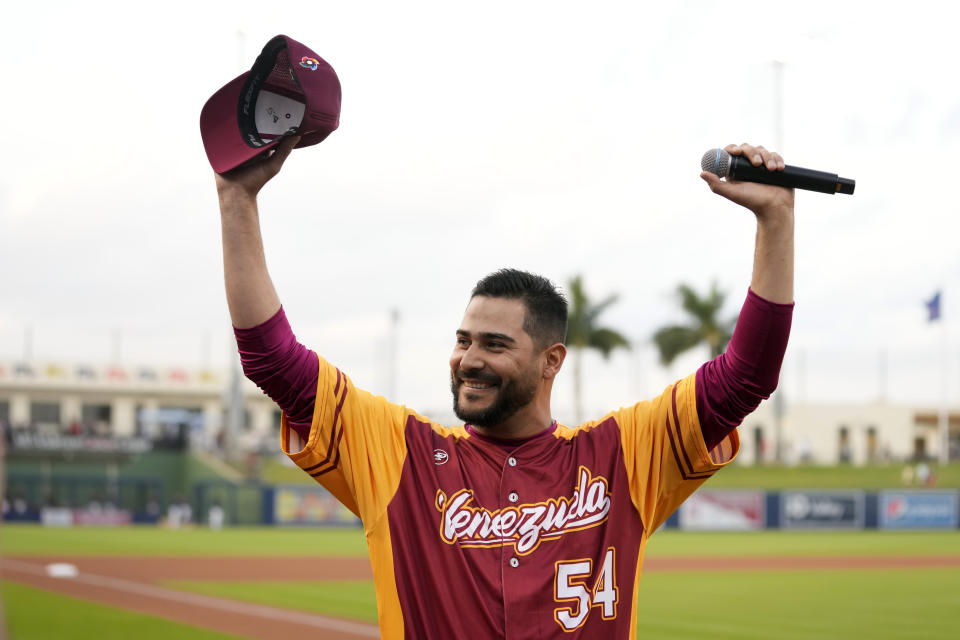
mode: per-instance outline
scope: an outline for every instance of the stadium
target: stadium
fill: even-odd
[[[941,3],[894,8],[813,1],[793,10],[749,0],[739,7],[711,1],[665,4],[494,1],[480,7],[426,0],[265,7],[249,2],[178,2],[135,11],[114,0],[20,4],[7,11],[1,46],[9,90],[8,162],[0,174],[0,639],[184,640],[383,637],[610,637],[596,629],[619,624],[617,638],[954,638],[960,625],[960,225],[954,203],[953,160],[960,152],[960,91],[951,78],[955,20]],[[620,453],[649,452],[649,463],[623,464],[623,475],[574,463],[574,483],[549,492],[536,483],[563,466],[544,457],[535,466],[452,404],[481,404],[505,379],[524,382],[500,339],[534,339],[535,322],[518,333],[476,329],[471,289],[505,266],[544,275],[570,303],[548,421],[530,421],[557,442],[620,471]],[[779,309],[780,351],[774,393],[759,383],[748,392],[765,398],[737,427],[711,440],[705,424],[738,402],[703,404],[701,365],[725,356],[744,309]],[[242,372],[243,332],[287,317],[297,340],[322,357],[309,403],[322,409],[291,428],[278,406]],[[838,171],[835,193],[780,189],[771,201],[736,195],[730,184],[695,164],[706,149],[761,150],[771,173],[808,166]],[[246,324],[238,300],[263,281],[238,281],[229,238],[259,241],[283,315],[271,297],[249,293],[271,309]],[[422,480],[482,469],[456,460],[472,442],[502,478],[522,476],[529,486],[502,481],[448,487]],[[364,438],[367,415],[402,415],[403,442],[380,460]],[[269,107],[251,127],[242,108],[266,72]],[[640,546],[599,545],[580,552],[583,539],[643,531]],[[521,547],[504,521],[520,527],[521,516],[536,512],[536,545]],[[482,558],[490,581],[463,578],[450,558]],[[482,355],[496,374],[463,377],[463,357]],[[502,624],[503,632],[445,633],[446,625]],[[757,283],[790,282],[789,294],[760,296]],[[216,130],[224,121],[240,129],[218,148]],[[624,447],[612,429],[651,446]],[[691,494],[653,484],[669,476]],[[740,181],[755,197],[763,179]],[[228,225],[257,220],[255,233]]]
[[[56,632],[44,612],[55,606],[69,637],[126,637],[152,632],[186,638],[229,637],[272,638],[292,633],[316,633],[333,638],[376,637],[376,609],[369,563],[358,519],[304,473],[283,463],[276,450],[280,418],[274,404],[251,384],[233,394],[229,372],[19,363],[5,364],[0,382],[0,418],[6,437],[3,566],[5,603],[11,637],[33,638]],[[878,637],[900,637],[896,629],[925,629],[928,637],[946,637],[953,622],[948,597],[960,563],[955,547],[960,509],[960,465],[939,466],[930,409],[873,405],[794,406],[782,416],[783,440],[810,439],[810,455],[783,467],[773,457],[773,409],[768,402],[740,428],[746,435],[739,465],[726,470],[681,506],[656,535],[645,565],[640,611],[674,610],[693,580],[704,597],[733,583],[741,596],[763,603],[761,620],[746,624],[717,601],[698,615],[671,616],[672,624],[640,618],[640,630],[655,637],[693,637],[720,620],[730,639],[762,625],[774,625],[778,637],[843,637],[862,628],[864,611],[878,621]],[[242,398],[240,429],[224,437],[232,398]],[[805,606],[787,605],[765,585],[775,577],[778,589]],[[322,549],[294,562],[295,549]],[[803,607],[815,607],[820,614],[812,620]],[[235,443],[230,457],[223,445],[228,438]],[[830,589],[821,583],[825,571],[832,577]],[[954,440],[960,421],[951,415]],[[902,603],[903,593],[910,592],[912,605]],[[853,603],[845,594],[861,593]]]

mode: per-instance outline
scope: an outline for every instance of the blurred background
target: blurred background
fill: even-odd
[[[298,338],[351,376],[355,384],[452,425],[447,360],[470,289],[482,276],[505,265],[535,271],[554,280],[594,324],[570,342],[582,359],[582,380],[565,371],[556,383],[553,408],[559,421],[571,425],[657,394],[724,346],[750,282],[755,224],[749,213],[713,195],[697,176],[705,150],[746,141],[781,151],[787,162],[857,179],[855,196],[797,193],[797,306],[779,390],[741,427],[742,453],[706,487],[719,491],[675,514],[667,528],[956,529],[960,480],[960,223],[955,213],[954,160],[960,152],[960,86],[954,81],[956,12],[948,2],[886,3],[644,2],[367,2],[269,6],[258,2],[168,3],[147,6],[95,1],[17,4],[0,25],[7,145],[0,182],[0,422],[5,438],[3,520],[23,527],[161,525],[168,527],[356,526],[353,517],[278,455],[279,410],[241,375],[223,292],[218,213],[213,178],[199,137],[199,111],[209,95],[247,68],[270,37],[282,32],[308,45],[337,69],[343,89],[341,126],[321,145],[296,151],[259,199],[270,272]]]

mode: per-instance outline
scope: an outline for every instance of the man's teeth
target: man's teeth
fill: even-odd
[[[483,382],[463,381],[464,386],[473,389],[488,389],[493,387],[494,385],[487,383]]]

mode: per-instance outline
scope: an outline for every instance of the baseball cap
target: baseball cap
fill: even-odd
[[[201,111],[200,126],[204,147],[209,161],[215,172],[222,173],[241,165],[273,147],[288,135],[301,135],[297,148],[318,144],[338,127],[341,99],[341,87],[334,69],[308,47],[284,35],[277,35],[266,44],[251,69],[228,83],[208,99]]]

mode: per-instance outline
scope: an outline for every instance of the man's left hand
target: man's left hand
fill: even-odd
[[[708,184],[712,191],[752,211],[761,221],[780,212],[792,212],[794,205],[794,189],[756,183],[722,179],[712,173],[702,172],[699,176]],[[785,164],[780,154],[766,149],[762,146],[755,146],[745,143],[740,145],[727,145],[724,149],[733,156],[741,156],[749,160],[753,166],[764,166],[770,171],[783,170]]]

